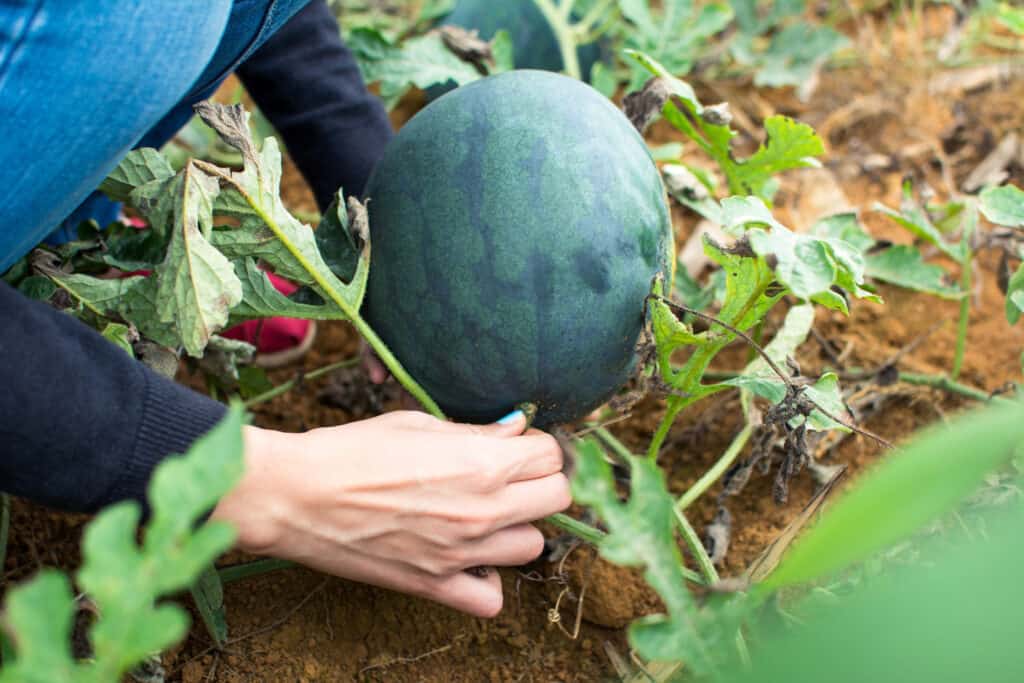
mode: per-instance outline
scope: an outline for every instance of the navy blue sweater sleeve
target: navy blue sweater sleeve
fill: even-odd
[[[323,0],[314,0],[282,27],[236,71],[253,99],[281,135],[291,156],[309,183],[321,209],[326,208],[338,188],[343,187],[347,195],[360,195],[393,130],[381,102],[367,90],[352,54],[341,41],[338,24]]]
[[[58,508],[88,512],[125,498],[143,501],[149,477],[156,464],[169,455],[184,452],[197,437],[210,429],[225,414],[224,406],[156,374],[72,316],[25,297],[0,280],[0,409],[0,490]]]

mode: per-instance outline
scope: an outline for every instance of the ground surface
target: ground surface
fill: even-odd
[[[426,602],[301,570],[289,570],[228,586],[226,599],[233,641],[224,653],[213,653],[207,634],[197,627],[181,647],[164,657],[172,682],[333,681],[597,681],[615,676],[608,650],[628,657],[622,626],[635,616],[656,609],[658,603],[635,574],[596,561],[590,551],[579,547],[559,566],[544,563],[503,572],[507,608],[495,621],[477,620]],[[944,73],[920,47],[946,31],[951,15],[935,10],[917,27],[903,20],[866,17],[848,27],[858,46],[862,61],[824,73],[812,99],[802,104],[789,92],[754,90],[746,80],[722,81],[698,89],[704,101],[729,100],[741,126],[775,112],[793,115],[819,129],[829,146],[824,170],[787,176],[778,209],[791,226],[807,226],[814,217],[850,206],[858,207],[875,236],[906,242],[907,236],[869,208],[876,201],[898,205],[900,179],[907,173],[926,180],[941,198],[948,196],[1007,133],[1024,128],[1024,78],[994,81],[967,95],[959,90],[938,93]],[[935,373],[948,370],[953,354],[957,304],[884,286],[885,306],[857,302],[850,318],[819,312],[814,328],[849,367],[875,368],[912,344],[899,362],[902,370]],[[995,276],[996,257],[985,253],[979,266],[963,382],[990,391],[1020,377],[1020,351],[1024,346],[1024,330],[1007,325]],[[816,482],[806,472],[793,482],[787,504],[777,505],[771,497],[771,477],[756,478],[729,506],[734,518],[732,543],[721,570],[725,576],[741,573],[814,494]],[[694,407],[674,429],[662,457],[673,489],[680,491],[697,479],[731,440],[740,422],[737,398],[722,395]],[[42,565],[74,566],[82,517],[51,513],[17,501],[4,580],[19,580]],[[258,409],[258,424],[295,431],[354,420],[375,409],[359,386],[333,379],[308,383]],[[897,385],[883,389],[868,387],[884,406],[865,420],[865,426],[893,442],[967,404],[930,388]],[[356,337],[344,324],[323,326],[315,347],[301,366],[309,370],[354,354]],[[662,402],[651,399],[635,407],[631,418],[610,427],[627,444],[641,450],[660,416]],[[821,456],[829,462],[848,464],[852,480],[881,455],[874,443],[853,436]],[[292,167],[285,175],[285,193],[292,208],[315,209],[300,177]],[[821,345],[809,341],[798,358],[807,375],[833,363]],[[706,524],[715,513],[717,490],[712,489],[694,508],[694,523]],[[677,206],[674,215],[681,245],[691,233],[695,221]],[[734,370],[745,362],[746,350],[737,346],[724,355]],[[1019,161],[1010,167],[1013,181],[1024,185],[1024,169]],[[347,409],[324,404],[322,393],[328,389]],[[583,589],[582,627],[571,637]],[[660,142],[675,138],[659,125],[651,133]],[[299,367],[274,372],[275,382],[294,376]]]

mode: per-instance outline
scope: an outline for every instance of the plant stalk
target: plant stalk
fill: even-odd
[[[581,69],[578,58],[575,32],[570,20],[572,0],[564,0],[557,8],[551,0],[532,0],[543,15],[550,26],[558,44],[563,63],[564,74],[581,81]]]
[[[231,566],[220,569],[218,573],[223,584],[227,584],[248,578],[284,569],[300,566],[296,563],[288,560],[273,558],[266,558]]]
[[[698,535],[684,514],[676,507],[674,513],[676,524],[680,534],[696,561],[706,584],[713,585],[719,581],[719,577],[712,561]]]
[[[957,338],[954,358],[950,378],[954,381],[958,379],[961,371],[966,348],[969,323],[970,303],[970,292],[972,284],[972,264],[971,257],[969,253],[961,265],[961,274],[960,285],[964,295],[960,303]]]
[[[700,479],[683,494],[679,498],[676,505],[677,510],[681,512],[688,508],[716,482],[721,478],[743,450],[754,430],[753,424],[748,420],[741,431],[736,435],[726,450],[715,464],[702,475]]]
[[[319,287],[322,293],[329,299],[345,314],[361,336],[371,347],[396,380],[422,405],[425,410],[440,419],[446,419],[444,413],[428,394],[407,372],[375,332],[336,288],[334,283],[324,276],[288,238],[273,216],[267,214],[262,205],[232,178],[221,169],[198,161],[192,161],[209,173],[223,179],[234,186],[253,210],[298,263],[310,276]]]
[[[293,389],[300,381],[313,380],[337,370],[355,366],[360,362],[358,357],[347,359],[333,363],[295,377],[262,393],[255,396],[244,402],[244,407],[249,408],[273,399]]]
[[[630,458],[635,456],[628,448],[605,427],[594,427],[594,433],[603,444],[613,451],[619,457],[626,461]]]

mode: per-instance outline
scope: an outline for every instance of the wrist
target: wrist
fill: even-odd
[[[244,453],[244,470],[241,479],[216,505],[210,519],[227,522],[235,526],[238,536],[236,544],[239,549],[252,554],[274,555],[282,536],[285,503],[278,473],[281,460],[285,455],[279,445],[282,435],[277,432],[246,425],[243,429]]]

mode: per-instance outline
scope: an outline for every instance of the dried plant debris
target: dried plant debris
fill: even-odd
[[[401,399],[401,389],[397,383],[390,379],[381,384],[373,384],[361,367],[342,368],[330,377],[327,385],[317,395],[318,400],[325,405],[346,410],[355,420],[383,413],[388,405]]]
[[[649,79],[641,90],[626,95],[623,101],[623,112],[638,131],[643,134],[647,128],[661,113],[671,94],[669,86],[663,78],[656,77]]]

